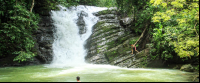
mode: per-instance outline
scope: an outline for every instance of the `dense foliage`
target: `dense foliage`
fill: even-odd
[[[1,11],[0,10],[1,17],[1,21],[0,36],[1,34],[0,41],[1,39],[0,48],[0,56],[4,56],[13,54],[17,54],[19,56],[15,57],[14,61],[23,61],[27,59],[25,58],[30,58],[34,56],[36,55],[31,51],[34,46],[34,42],[35,43],[31,35],[33,33],[31,32],[35,30],[39,27],[37,26],[38,22],[38,16],[29,10],[31,8],[31,4],[27,5],[27,3],[32,3],[32,1],[22,0],[21,1],[13,0],[7,1],[9,0],[1,0],[1,4],[2,3],[0,7]]]
[[[118,9],[120,10],[118,11],[122,14],[120,14],[122,18],[125,17],[134,17],[134,23],[132,23],[132,26],[130,28],[132,31],[138,34],[141,34],[146,26],[154,26],[151,23],[151,17],[152,19],[153,13],[157,10],[155,10],[156,8],[152,6],[151,5],[149,2],[149,0],[116,0]],[[135,28],[136,27],[138,28]]]
[[[134,27],[132,28],[133,32],[140,32],[140,34],[147,24],[148,28],[148,32],[151,33],[152,37],[152,48],[155,48],[150,50],[152,59],[159,58],[161,58],[165,60],[171,59],[175,56],[179,56],[183,60],[187,60],[193,57],[193,58],[198,60],[199,52],[199,0],[144,0],[116,0],[118,8],[119,8],[121,13],[125,15],[122,16],[134,16],[135,21],[130,28]]]
[[[183,0],[174,0],[170,1],[164,0],[151,0],[150,3],[152,3],[153,6],[159,8],[160,10],[155,13],[151,21],[155,23],[157,27],[154,28],[153,35],[153,41],[158,43],[154,44],[156,49],[155,52],[157,52],[157,53],[162,51],[162,53],[159,53],[163,58],[168,59],[166,58],[171,58],[173,57],[172,52],[174,50],[180,58],[187,59],[192,57],[198,57],[199,53],[199,7],[198,0],[189,1]],[[158,50],[161,49],[163,50]]]

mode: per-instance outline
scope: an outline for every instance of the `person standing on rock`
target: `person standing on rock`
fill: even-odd
[[[139,53],[136,49],[136,48],[135,44],[133,44],[131,45],[132,51],[131,49],[132,53],[131,53],[132,55],[135,48],[135,52],[136,51]]]

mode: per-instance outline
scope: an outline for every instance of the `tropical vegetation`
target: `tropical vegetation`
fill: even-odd
[[[146,27],[147,31],[150,35],[152,45],[151,54],[152,59],[159,58],[166,60],[173,58],[175,56],[179,56],[183,60],[187,60],[192,58],[199,59],[199,0],[0,0],[1,5],[0,8],[0,36],[1,34],[0,41],[0,57],[4,57],[9,55],[16,56],[13,61],[25,61],[37,55],[33,48],[36,42],[33,38],[33,32],[37,30],[40,17],[40,14],[35,12],[37,11],[34,8],[35,5],[42,5],[49,10],[54,10],[58,8],[55,6],[59,4],[68,7],[78,5],[90,5],[104,7],[118,7],[121,17],[133,16],[135,20],[130,29],[137,34],[141,34]]]

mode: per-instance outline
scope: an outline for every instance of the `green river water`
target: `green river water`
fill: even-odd
[[[80,76],[80,80],[83,82],[187,82],[192,81],[188,78],[190,78],[190,72],[185,72],[174,69],[155,69],[135,68],[122,68],[114,66],[106,65],[96,65],[89,64],[78,67],[73,67],[55,68],[51,68],[46,65],[27,66],[21,67],[8,67],[0,68],[0,82],[76,82],[76,76]]]

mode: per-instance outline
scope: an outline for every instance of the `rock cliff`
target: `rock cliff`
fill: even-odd
[[[149,48],[146,48],[149,46],[141,46],[142,44],[146,44],[141,41],[143,40],[139,41],[139,48],[140,49],[136,48],[142,52],[135,54],[137,55],[131,54],[131,46],[130,48],[131,42],[136,41],[139,37],[140,36],[136,35],[129,30],[129,28],[125,27],[124,26],[128,25],[134,21],[133,18],[129,17],[123,18],[124,19],[118,18],[117,13],[115,7],[114,9],[110,9],[94,13],[94,15],[98,16],[100,20],[98,22],[93,28],[93,32],[89,39],[87,41],[86,48],[88,49],[88,53],[86,57],[85,57],[87,62],[95,64],[107,64],[114,65],[122,67],[132,68],[139,67],[143,67],[147,66],[145,62],[149,62],[151,61],[149,56]],[[143,41],[145,38],[144,36]]]
[[[37,50],[37,54],[36,58],[39,59],[40,62],[43,63],[50,63],[52,60],[52,44],[54,39],[53,36],[53,25],[52,25],[50,16],[46,15],[48,16],[41,16],[41,20],[38,26],[39,26],[39,27],[35,34],[34,34],[36,38],[37,42],[35,46],[35,47]]]

